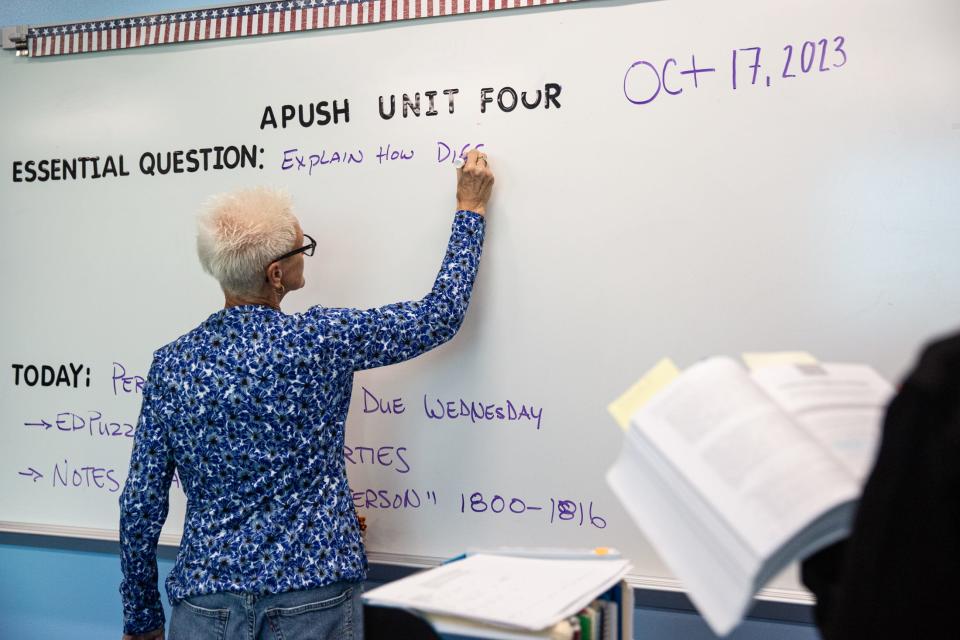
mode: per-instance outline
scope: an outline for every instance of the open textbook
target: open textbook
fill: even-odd
[[[846,536],[878,443],[883,413],[894,389],[868,366],[851,364],[821,364],[812,360],[760,367],[750,371],[733,359],[715,356],[679,373],[669,360],[660,363],[610,410],[626,430],[621,454],[606,478],[630,515],[680,581],[714,632],[724,636],[742,619],[756,591],[791,562]]]

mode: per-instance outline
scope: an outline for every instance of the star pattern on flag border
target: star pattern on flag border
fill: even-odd
[[[186,11],[179,11],[33,27],[27,29],[27,56],[36,57],[94,52],[198,41],[245,37],[401,21],[570,3],[584,0],[287,0],[275,2],[260,2]]]

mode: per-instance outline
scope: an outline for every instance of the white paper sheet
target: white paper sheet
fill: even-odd
[[[626,560],[569,560],[505,557],[479,554],[381,586],[364,594],[363,599],[372,604],[409,608],[435,613],[459,616],[494,624],[531,630],[543,629],[580,610],[600,594],[616,584],[631,568]]]

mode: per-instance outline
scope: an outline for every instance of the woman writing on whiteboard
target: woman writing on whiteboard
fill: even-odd
[[[125,640],[163,639],[164,616],[157,584],[156,544],[167,513],[169,485],[176,468],[188,502],[181,546],[165,587],[173,607],[169,638],[182,638],[362,638],[360,586],[365,577],[366,563],[343,457],[344,429],[355,371],[408,360],[452,338],[464,319],[479,261],[485,228],[484,213],[494,180],[484,155],[472,150],[458,173],[456,212],[447,251],[431,291],[421,300],[366,310],[313,307],[301,314],[285,315],[279,308],[286,294],[304,286],[304,256],[312,256],[317,243],[302,231],[285,195],[257,188],[217,197],[199,220],[198,251],[203,267],[221,283],[226,305],[192,331],[155,352],[145,388],[128,477],[121,497],[120,536]]]

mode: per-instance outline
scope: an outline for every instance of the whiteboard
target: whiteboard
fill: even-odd
[[[304,230],[319,240],[318,254],[307,260],[307,287],[284,301],[287,313],[317,305],[370,307],[426,294],[442,258],[454,206],[452,151],[482,143],[498,176],[480,272],[464,327],[452,342],[412,362],[357,374],[346,439],[350,482],[367,523],[370,560],[425,566],[474,546],[529,545],[618,548],[634,562],[634,584],[676,589],[676,582],[606,487],[603,474],[619,452],[620,434],[604,407],[664,354],[685,366],[708,355],[802,348],[825,360],[868,362],[893,380],[905,373],[921,341],[953,327],[960,315],[960,216],[960,82],[960,7],[955,1],[751,2],[604,2],[403,24],[39,60],[0,58],[4,81],[0,255],[3,279],[0,406],[5,437],[0,453],[0,520],[4,530],[115,538],[118,490],[124,479],[140,400],[137,377],[146,375],[153,350],[193,328],[223,304],[218,288],[200,269],[194,253],[194,215],[207,195],[256,183],[289,188]],[[126,176],[27,182],[26,161],[91,156],[123,158]],[[246,149],[254,166],[147,175],[169,152],[218,147]],[[349,122],[260,128],[266,108],[349,100]],[[789,571],[764,592],[767,597],[803,601],[805,594]],[[177,543],[185,498],[175,486],[163,542]],[[560,87],[555,103],[509,109],[512,89],[529,103],[550,84]],[[402,94],[421,94],[421,115],[402,117]],[[477,404],[495,408],[481,418],[452,416]],[[378,100],[398,99],[393,118],[381,117]],[[326,162],[336,154],[363,154],[363,162]],[[428,90],[437,92],[435,115],[427,115]],[[443,89],[458,89],[452,115]]]

